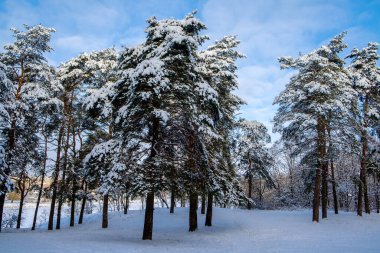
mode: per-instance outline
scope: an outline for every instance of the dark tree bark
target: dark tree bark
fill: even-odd
[[[251,174],[249,174],[248,179],[248,196],[249,200],[252,200],[252,181],[253,179]],[[249,210],[253,209],[252,208],[252,204],[251,201],[248,201],[247,208]]]
[[[5,200],[5,198],[6,194],[1,194],[0,197],[0,233],[1,231],[1,227],[3,215]]]
[[[53,176],[54,176],[52,184],[53,189],[52,196],[50,211],[49,216],[48,226],[48,230],[52,230],[53,228],[53,224],[55,208],[55,204],[57,196],[58,184],[58,180],[60,168],[61,149],[61,145],[64,133],[65,123],[65,119],[63,119],[63,122],[60,128],[58,136],[57,145],[57,153],[55,165],[55,170]],[[67,97],[65,93],[64,100],[64,107],[67,111]]]
[[[364,198],[364,204],[365,212],[369,214],[370,214],[370,207],[368,194],[367,177],[367,162],[366,158],[367,154],[367,130],[366,132],[367,122],[366,116],[368,105],[368,96],[365,97],[364,108],[363,125],[363,129],[361,132],[361,144],[362,148],[361,161],[360,178],[359,182],[358,201],[358,208],[357,212],[358,216],[362,216],[363,206],[363,196]]]
[[[201,214],[205,214],[206,204],[206,197],[205,193],[202,194],[201,205]]]
[[[189,195],[189,205],[190,203],[189,210],[189,231],[192,232],[196,230],[198,226],[197,222],[197,218],[198,200],[198,194],[191,192]]]
[[[44,135],[44,142],[45,140],[44,147],[44,158],[42,176],[39,190],[38,195],[36,206],[34,214],[32,227],[31,230],[35,230],[37,217],[38,213],[39,206],[43,190],[44,181],[45,177],[46,170],[47,152],[48,139],[46,135]]]
[[[331,160],[330,165],[331,169],[332,185],[333,196],[334,206],[334,210],[335,214],[338,214],[339,210],[338,204],[338,200],[336,188],[335,173],[334,164],[333,160]]]
[[[109,195],[107,194],[106,193],[103,197],[103,207],[102,224],[102,228],[108,228],[108,209]]]
[[[124,212],[125,216],[128,212],[129,204],[129,195],[127,194],[125,194],[125,199]]]
[[[171,192],[170,207],[170,213],[174,213],[175,203],[175,191],[173,186]]]
[[[70,225],[71,227],[74,226],[75,222],[74,220],[75,214],[75,208],[76,192],[76,184],[75,175],[73,175],[72,185],[72,189],[71,204],[70,221]]]
[[[181,207],[185,207],[186,202],[185,204],[185,198],[184,194],[181,194]]]
[[[321,179],[321,171],[323,171],[325,164],[325,154],[326,150],[325,143],[325,126],[324,119],[321,117],[318,119],[317,130],[318,139],[317,137],[318,158],[315,179],[313,205],[313,222],[319,222],[319,213],[320,201]]]
[[[326,161],[323,162],[322,179],[322,219],[326,219],[327,218],[328,202],[328,162]]]
[[[84,180],[83,184],[84,182],[84,193],[82,201],[80,213],[79,217],[78,224],[82,224],[83,223],[84,211],[86,203],[87,186],[87,184]]]
[[[145,240],[152,240],[153,224],[153,220],[154,214],[153,216],[154,210],[154,194],[155,193],[151,192],[147,194],[146,203],[145,217],[144,224],[143,236],[142,239]]]
[[[210,191],[208,194],[207,205],[207,209],[205,222],[205,226],[212,226],[212,216],[213,200],[213,195]]]
[[[18,214],[16,227],[18,230],[21,226],[22,213],[24,200],[25,198],[25,180],[23,177],[19,183],[20,195],[20,200]]]

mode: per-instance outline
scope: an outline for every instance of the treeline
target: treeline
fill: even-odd
[[[189,232],[197,229],[198,200],[201,200],[201,213],[206,213],[205,226],[212,226],[212,208],[215,203],[221,206],[252,206],[253,202],[245,196],[240,184],[240,175],[251,179],[254,170],[264,173],[267,167],[265,159],[270,160],[266,146],[269,136],[264,125],[255,121],[237,120],[236,116],[243,101],[233,93],[237,88],[236,61],[244,56],[235,49],[240,43],[234,36],[226,36],[202,51],[200,47],[207,37],[199,33],[206,28],[192,13],[181,20],[172,19],[158,20],[154,18],[149,19],[144,42],[138,46],[119,50],[111,48],[89,53],[83,53],[57,67],[48,64],[45,55],[53,50],[48,44],[55,30],[38,25],[32,27],[26,26],[23,31],[13,29],[14,43],[5,46],[0,56],[0,102],[1,132],[0,165],[1,181],[0,214],[2,215],[7,193],[17,189],[21,197],[16,228],[20,228],[24,199],[31,190],[39,190],[32,229],[35,229],[41,196],[46,195],[51,201],[48,223],[48,230],[60,229],[63,204],[68,203],[70,207],[70,226],[74,226],[75,208],[80,201],[79,223],[82,223],[86,202],[94,192],[103,196],[103,228],[108,226],[107,212],[110,199],[122,200],[126,214],[130,198],[142,197],[146,200],[143,239],[152,239],[154,198],[165,200],[163,196],[170,192],[170,212],[174,213],[175,201],[189,199]],[[46,181],[52,182],[49,188],[43,189]]]

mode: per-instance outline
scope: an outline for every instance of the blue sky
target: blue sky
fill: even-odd
[[[198,9],[198,17],[209,27],[205,33],[214,41],[226,35],[237,35],[241,43],[240,49],[247,57],[239,62],[239,88],[237,92],[249,105],[242,107],[242,116],[263,122],[271,129],[271,121],[277,109],[271,104],[276,95],[282,90],[292,73],[278,69],[277,57],[287,55],[295,56],[302,52],[307,52],[325,43],[333,36],[343,31],[349,31],[346,39],[350,50],[354,47],[363,47],[369,42],[380,42],[380,0],[276,0],[143,0],[49,0],[0,0],[0,46],[12,40],[9,27],[21,28],[23,24],[42,24],[46,26],[53,27],[57,30],[52,39],[53,52],[47,56],[50,62],[56,65],[82,52],[96,50],[113,46],[118,48],[122,45],[131,46],[143,41],[144,37],[145,20],[152,16],[163,18],[173,17],[180,18],[193,10]]]

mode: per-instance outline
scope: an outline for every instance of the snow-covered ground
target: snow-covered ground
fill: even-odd
[[[336,253],[371,253],[380,252],[380,214],[372,214],[359,218],[353,213],[330,214],[329,219],[317,224],[311,223],[311,212],[307,210],[303,211],[251,211],[235,209],[220,209],[216,208],[214,212],[213,227],[204,227],[204,215],[198,215],[199,230],[191,233],[187,232],[188,208],[177,208],[174,214],[169,214],[168,209],[156,208],[155,213],[153,241],[141,241],[144,213],[140,210],[130,211],[127,216],[116,212],[110,214],[109,229],[100,229],[101,221],[99,213],[86,216],[85,224],[77,225],[73,228],[67,228],[67,217],[62,224],[66,227],[58,231],[47,231],[41,228],[36,231],[8,229],[0,234],[0,243],[2,252],[17,253],[52,252],[56,253],[65,252],[87,253],[106,252],[118,253],[149,252],[159,253],[164,252],[201,252],[240,252],[259,253],[272,252],[307,253],[311,252]]]

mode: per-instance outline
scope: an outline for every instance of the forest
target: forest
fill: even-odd
[[[347,33],[342,32],[312,51],[278,58],[279,67],[292,75],[283,91],[272,101],[277,111],[273,121],[273,132],[281,136],[272,141],[273,135],[263,123],[241,117],[239,112],[246,102],[236,94],[239,84],[237,72],[239,62],[247,57],[239,51],[239,36],[227,35],[214,42],[208,42],[206,25],[193,12],[180,19],[148,19],[143,43],[133,47],[111,48],[83,53],[57,66],[49,63],[47,56],[55,52],[49,43],[56,30],[42,25],[24,26],[22,30],[12,29],[13,42],[5,45],[0,55],[0,230],[22,229],[23,209],[30,195],[35,195],[31,230],[39,230],[40,203],[44,201],[49,203],[45,230],[59,230],[67,206],[70,228],[86,221],[88,205],[98,202],[101,207],[98,226],[107,229],[111,209],[127,214],[132,201],[143,201],[144,214],[141,235],[143,240],[152,240],[156,213],[160,202],[163,211],[174,214],[185,206],[189,222],[184,229],[194,233],[201,225],[211,226],[218,221],[213,212],[223,209],[243,209],[250,213],[259,210],[309,210],[309,223],[329,222],[328,217],[343,212],[354,212],[360,217],[380,212],[380,76],[378,44],[370,41],[365,48],[349,48],[345,41]],[[18,203],[17,214],[7,213],[7,203]]]

